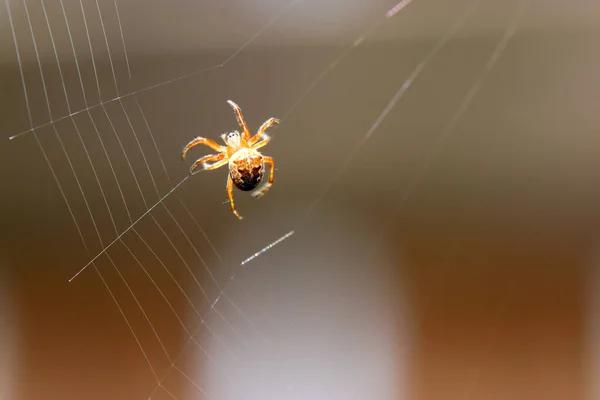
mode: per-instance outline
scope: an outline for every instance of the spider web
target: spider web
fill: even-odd
[[[16,140],[32,135],[43,156],[67,206],[89,260],[73,277],[77,277],[90,267],[101,280],[125,321],[157,384],[149,392],[149,398],[184,398],[188,389],[193,397],[217,398],[194,376],[199,373],[183,357],[195,352],[203,359],[210,375],[234,392],[237,398],[244,398],[239,375],[232,377],[233,365],[245,363],[239,356],[252,347],[273,345],[259,324],[244,309],[262,307],[256,300],[245,296],[243,306],[228,294],[230,286],[236,295],[244,291],[242,285],[235,285],[240,259],[226,262],[178,191],[189,178],[173,179],[151,125],[138,96],[166,86],[189,80],[230,65],[254,42],[301,5],[299,0],[285,4],[236,50],[216,63],[187,74],[132,90],[132,71],[117,2],[80,2],[79,17],[59,0],[61,21],[48,13],[48,3],[24,0],[21,4],[24,20],[13,19],[17,2],[5,1],[20,69],[29,128],[10,137]],[[395,91],[366,131],[344,155],[334,172],[287,230],[300,233],[309,228],[310,217],[351,165],[354,159],[429,65],[480,7],[481,0],[466,2],[459,15],[404,77],[393,76]],[[505,30],[436,140],[425,155],[412,179],[397,196],[398,210],[411,195],[469,107],[486,78],[513,36],[527,4],[526,0],[514,2]],[[283,126],[316,87],[381,28],[403,14],[408,2],[386,4],[346,48],[317,72],[280,118]],[[30,40],[38,69],[36,77],[26,74],[21,57],[24,40]],[[75,70],[68,70],[55,42],[59,29],[69,40]],[[395,219],[393,214],[365,254],[365,259],[372,259],[379,243]],[[177,346],[164,340],[174,325],[184,336],[184,346]],[[99,52],[107,52],[109,75],[103,77],[95,60]],[[42,43],[54,58],[55,66],[50,69],[40,58]],[[85,38],[72,36],[70,27],[74,20],[84,24]],[[103,42],[93,44],[90,32],[94,28],[102,32]],[[43,91],[42,104],[32,104],[30,92]],[[52,93],[64,93],[64,105],[51,102]],[[118,35],[109,35],[106,28],[109,22],[118,29]],[[181,315],[182,304],[192,310],[192,317]],[[227,356],[216,358],[211,350],[215,346]],[[260,238],[267,246],[270,239]],[[128,81],[120,81],[125,74]]]

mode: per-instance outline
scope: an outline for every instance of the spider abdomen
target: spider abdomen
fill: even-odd
[[[256,188],[262,180],[264,171],[264,163],[263,156],[255,150],[243,148],[239,150],[230,158],[229,165],[229,169],[230,175],[235,186],[242,191],[250,191]]]

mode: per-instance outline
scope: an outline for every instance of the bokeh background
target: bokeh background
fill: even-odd
[[[513,22],[524,1],[415,0],[390,19],[383,17],[395,1],[301,1],[294,4],[279,0],[199,2],[72,0],[49,2],[10,0],[0,8],[0,63],[2,219],[0,265],[0,398],[5,399],[363,399],[592,399],[600,396],[597,378],[600,299],[598,233],[600,191],[600,117],[597,108],[600,90],[600,6],[592,1],[530,1],[518,23]],[[239,103],[253,131],[270,116],[284,118],[264,152],[276,159],[274,188],[260,201],[236,190],[236,206],[245,219],[236,221],[225,202],[226,169],[194,175],[127,233],[72,282],[67,280],[185,176],[191,162],[209,149],[194,149],[186,163],[180,160],[181,147],[196,135],[214,138],[237,127],[228,99]],[[366,142],[366,134],[413,71],[443,38],[448,39]],[[517,29],[453,129],[447,129],[507,30]],[[239,262],[293,229],[294,235],[243,267]],[[31,132],[20,72],[25,79],[33,126],[43,126]],[[70,206],[88,250],[84,246],[64,198]],[[19,47],[19,67],[11,25]],[[446,34],[464,17],[455,34]]]

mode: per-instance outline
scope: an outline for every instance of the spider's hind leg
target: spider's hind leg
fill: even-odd
[[[190,169],[190,175],[194,174],[198,168],[203,165],[205,170],[213,170],[218,168],[226,164],[227,160],[226,161],[224,152],[219,154],[213,154],[207,155],[201,158],[194,162],[194,163]],[[210,165],[205,164],[210,161],[218,161]]]
[[[239,219],[243,219],[244,218],[240,216],[235,207],[233,196],[233,181],[230,175],[228,175],[227,181],[227,185],[226,187],[229,201],[231,209],[235,216]]]
[[[268,182],[258,189],[251,193],[251,196],[257,199],[265,195],[272,185],[274,181],[274,172],[275,168],[274,159],[271,157],[264,157],[264,163],[270,165],[270,170]]]

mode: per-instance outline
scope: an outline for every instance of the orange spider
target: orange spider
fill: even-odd
[[[229,99],[228,104],[233,108],[242,131],[241,136],[238,130],[220,135],[227,146],[222,146],[210,139],[198,137],[189,142],[182,151],[182,160],[184,160],[188,151],[193,147],[199,144],[206,145],[219,153],[217,154],[209,154],[197,160],[190,169],[190,175],[194,173],[197,168],[202,165],[204,170],[214,170],[228,164],[230,169],[227,181],[227,192],[232,212],[240,219],[242,218],[235,209],[233,197],[233,185],[243,191],[250,191],[256,188],[262,180],[264,172],[264,163],[270,164],[270,173],[268,182],[251,194],[255,198],[260,198],[266,193],[273,183],[274,179],[274,161],[272,157],[263,156],[258,150],[268,144],[271,138],[264,132],[274,125],[279,124],[279,119],[271,118],[263,123],[256,134],[252,137],[239,106]],[[210,161],[216,161],[210,165],[206,163]]]

